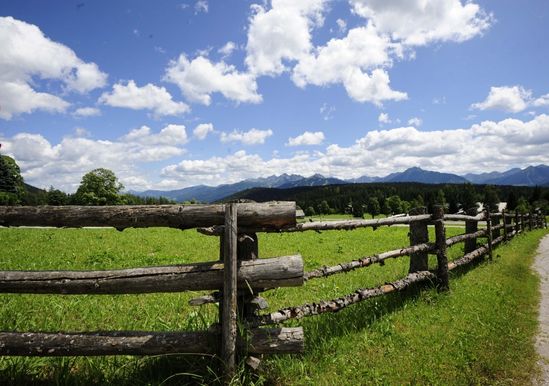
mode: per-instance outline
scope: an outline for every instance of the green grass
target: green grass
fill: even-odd
[[[534,371],[536,358],[532,340],[536,327],[537,279],[529,268],[538,240],[545,232],[537,231],[517,237],[508,245],[498,249],[493,263],[482,263],[476,267],[451,275],[451,292],[442,295],[428,287],[418,287],[407,292],[370,300],[339,312],[291,322],[287,325],[301,325],[305,328],[306,350],[304,354],[266,357],[259,377],[244,379],[244,383],[311,384],[524,384]],[[129,229],[121,232],[111,229],[0,229],[1,252],[0,269],[103,269],[184,263],[218,259],[218,240],[195,232],[164,229]],[[0,295],[0,331],[163,330],[202,330],[217,320],[217,306],[188,307],[187,301],[198,293],[106,296]],[[101,384],[140,385],[151,384],[212,383],[217,381],[215,370],[219,364],[216,358],[205,356],[180,355],[155,357],[43,358],[0,357],[0,384]],[[308,270],[408,245],[406,226],[348,231],[314,232],[287,234],[259,234],[260,257],[270,257],[301,253]],[[282,307],[337,297],[360,288],[376,286],[401,277],[407,273],[408,258],[401,258],[353,272],[308,282],[304,287],[275,289],[265,294],[272,311]],[[461,245],[448,250],[452,259],[462,254]],[[464,232],[458,228],[447,228],[448,236]]]

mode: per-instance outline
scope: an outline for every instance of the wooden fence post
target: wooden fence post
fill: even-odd
[[[467,254],[473,251],[477,248],[477,238],[472,238],[474,239],[469,239],[464,241],[464,253]],[[470,220],[465,220],[465,233],[469,234],[477,232],[478,228],[478,221]],[[466,214],[470,216],[477,216],[477,207],[466,210]]]
[[[429,242],[428,226],[426,221],[415,221],[409,223],[409,230],[410,246]],[[428,270],[428,252],[417,252],[410,255],[410,260],[409,273]],[[408,214],[412,216],[426,214],[426,207],[420,207],[418,208],[413,208]]]
[[[433,210],[432,218],[435,226],[435,233],[436,239],[435,243],[437,248],[437,278],[438,280],[437,287],[439,291],[446,291],[449,289],[448,266],[446,251],[446,238],[444,220],[444,212],[442,206],[436,205]]]
[[[224,276],[221,331],[221,358],[224,364],[224,383],[229,384],[234,376],[236,367],[236,351],[237,329],[237,228],[237,204],[226,204],[225,209],[224,250]]]
[[[498,216],[494,216],[496,217],[491,218],[491,222],[492,228],[499,225],[500,223],[500,217]],[[492,232],[492,238],[493,240],[498,238],[500,235],[500,229],[494,229]]]
[[[507,242],[508,240],[508,231],[507,227],[508,223],[508,219],[506,215],[506,212],[503,208],[502,210],[503,228],[503,233],[504,241]]]
[[[519,212],[516,208],[515,213],[514,219],[515,223],[515,235],[518,235],[520,232],[520,223]]]
[[[488,246],[488,252],[489,260],[493,260],[492,249],[492,244],[493,238],[492,231],[491,218],[490,211],[489,209],[485,211],[486,223],[487,230]]]
[[[258,240],[256,232],[249,234],[238,234],[238,245],[237,252],[239,261],[252,260],[258,259]],[[254,316],[257,309],[252,303],[252,301],[256,295],[250,288],[246,287],[239,290],[238,301],[239,317],[243,320],[247,320]]]

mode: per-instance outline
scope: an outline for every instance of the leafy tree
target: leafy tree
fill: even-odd
[[[463,187],[461,195],[461,209],[465,210],[466,211],[469,209],[473,208],[477,208],[478,196],[474,188],[471,184],[464,184]]]
[[[50,186],[50,187],[46,194],[47,196],[47,204],[56,206],[65,205],[67,204],[69,199],[67,194],[60,190],[56,189],[55,190],[53,186]]]
[[[316,214],[316,212],[313,206],[309,206],[304,210],[304,214],[307,216],[315,216]]]
[[[326,200],[322,200],[320,204],[318,210],[319,214],[329,214],[330,212],[330,207],[327,202]]]
[[[25,190],[22,176],[19,167],[13,158],[4,155],[0,155],[0,205],[15,205],[20,203],[25,194]]]
[[[516,208],[515,208],[518,212],[523,214],[528,213],[530,209],[530,205],[528,201],[522,196],[518,199],[517,203]]]
[[[381,209],[379,201],[376,197],[370,197],[368,201],[367,208],[368,213],[370,213],[373,219],[376,215],[380,215]]]
[[[441,189],[440,188],[437,192],[435,199],[435,203],[436,205],[440,205],[444,207],[446,206],[446,198],[443,190]]]
[[[123,204],[124,202],[119,193],[124,187],[118,180],[114,173],[110,170],[102,168],[98,168],[91,171],[84,175],[80,185],[75,194],[75,200],[78,204],[85,205],[112,205]]]
[[[394,214],[403,212],[402,211],[402,203],[400,197],[397,195],[393,195],[389,197],[388,197],[386,201],[386,203],[390,210],[390,213]]]
[[[516,196],[515,192],[512,191],[511,190],[507,196],[507,198],[506,209],[510,210],[514,210],[518,204],[517,196]]]
[[[483,204],[485,208],[490,210],[490,212],[497,212],[498,210],[498,205],[499,201],[500,201],[497,193],[493,186],[487,185],[484,190],[484,193]]]
[[[352,207],[352,213],[353,217],[359,218],[363,218],[364,214],[364,209],[363,205],[359,203],[355,203]]]

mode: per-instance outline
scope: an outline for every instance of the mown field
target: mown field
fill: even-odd
[[[339,312],[292,322],[287,325],[302,325],[305,331],[306,349],[305,354],[265,357],[258,375],[242,374],[239,382],[250,384],[383,384],[526,384],[536,372],[533,339],[537,326],[538,279],[529,268],[539,240],[547,231],[538,230],[515,238],[509,245],[498,248],[493,262],[484,262],[451,275],[451,292],[440,294],[426,285],[405,292],[367,301]],[[218,258],[219,240],[193,232],[154,228],[119,231],[112,229],[0,229],[0,269],[103,269],[172,264],[213,260]],[[217,305],[190,307],[186,302],[200,293],[187,292],[180,294],[157,294],[108,296],[0,295],[0,331],[163,330],[198,330],[206,328],[217,319]],[[219,364],[214,356],[175,355],[152,357],[42,358],[0,357],[0,384],[106,384],[133,385],[160,384],[210,384],[219,381],[215,369]],[[386,228],[294,234],[261,234],[259,241],[261,258],[301,253],[308,270],[408,245],[407,227]],[[282,307],[333,298],[361,288],[376,286],[401,277],[407,273],[409,258],[402,258],[349,273],[307,282],[304,287],[272,290],[265,294],[272,311]],[[451,259],[462,254],[462,245],[449,249]],[[463,233],[463,228],[448,227],[448,236]]]

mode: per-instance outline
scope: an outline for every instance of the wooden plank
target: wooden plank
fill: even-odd
[[[36,206],[32,207],[24,206],[12,207],[8,206],[0,207],[0,226],[32,226],[65,227],[107,226],[116,228],[120,230],[127,228],[158,227],[168,227],[182,229],[220,225],[224,223],[225,204],[215,205],[162,205],[118,206]],[[270,202],[266,203],[238,203],[238,211],[239,223],[243,226],[263,227],[273,229],[296,225],[296,206],[295,202]]]
[[[224,383],[229,384],[234,377],[236,366],[237,314],[237,236],[238,231],[237,226],[237,209],[236,204],[229,204],[226,206],[225,219],[224,252],[224,275],[221,330],[221,355],[224,365]]]
[[[196,332],[166,332],[124,331],[104,332],[61,333],[13,332],[0,332],[0,356],[89,356],[112,355],[157,355],[182,353],[213,354],[217,353],[219,346],[219,334],[215,332],[200,331]],[[288,328],[256,329],[250,331],[247,341],[238,341],[239,346],[252,354],[298,353],[303,351],[303,331],[301,327]]]
[[[184,265],[100,271],[0,271],[0,293],[105,294],[175,292],[190,290],[214,290],[223,288],[223,264],[219,262],[210,262]],[[249,284],[253,288],[270,288],[290,286],[298,286],[303,284],[303,260],[299,255],[275,258],[244,261],[238,266],[238,287],[247,288]]]

